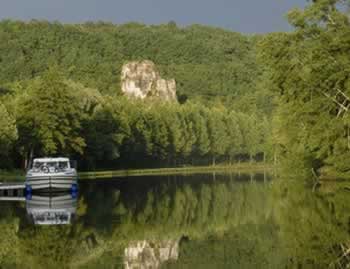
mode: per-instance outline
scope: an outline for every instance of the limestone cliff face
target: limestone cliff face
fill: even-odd
[[[154,99],[168,101],[176,101],[176,83],[174,79],[167,80],[160,77],[160,75],[156,68],[155,64],[151,61],[146,60],[141,62],[136,61],[130,62],[126,64],[122,67],[121,82],[121,89],[123,93],[130,98],[134,98],[147,99],[145,98]]]
[[[145,241],[138,241],[130,243],[128,247],[124,250],[124,264],[125,268],[130,269],[140,269],[159,268],[163,263],[171,260],[175,261],[178,259],[179,251],[179,240],[153,241]]]

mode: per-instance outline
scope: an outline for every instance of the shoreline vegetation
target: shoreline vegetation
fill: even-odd
[[[242,163],[238,164],[233,164],[231,165],[223,164],[207,166],[190,166],[171,168],[140,169],[130,169],[120,170],[106,171],[84,172],[79,173],[79,179],[96,179],[111,178],[137,176],[179,175],[193,174],[197,174],[215,172],[242,172],[240,173],[256,172],[271,171],[274,167],[270,164],[248,163]]]
[[[185,165],[178,167],[152,168],[136,169],[103,170],[89,171],[78,172],[79,179],[82,180],[99,179],[118,178],[143,176],[180,175],[205,174],[210,173],[245,173],[274,172],[279,171],[281,167],[272,163],[254,162],[244,162],[229,164],[224,163],[213,165],[201,166]],[[350,181],[350,175],[346,173],[340,173],[333,170],[323,169],[317,179],[317,183],[338,182]],[[15,170],[0,170],[0,182],[3,180],[13,180],[17,181],[24,180],[26,171],[17,169]]]
[[[221,173],[230,172],[239,172],[243,173],[271,171],[275,169],[274,165],[266,163],[246,163],[228,164],[222,164],[207,166],[187,166],[171,168],[161,168],[139,169],[125,169],[117,170],[95,171],[79,172],[79,179],[85,180],[90,179],[97,179],[116,178],[136,176],[142,176],[175,175],[198,174],[206,173],[215,172]],[[0,180],[24,180],[25,174],[23,170],[7,171],[0,171]]]

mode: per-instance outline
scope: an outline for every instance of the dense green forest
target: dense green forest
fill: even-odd
[[[4,96],[6,106],[3,111],[7,119],[7,128],[3,130],[5,138],[13,142],[18,153],[25,158],[30,158],[36,155],[52,155],[66,153],[76,157],[90,169],[98,167],[115,167],[123,164],[127,167],[133,166],[137,167],[156,164],[173,165],[184,163],[215,163],[217,158],[231,162],[235,160],[252,160],[256,158],[265,159],[269,151],[264,147],[269,141],[269,123],[266,117],[259,118],[254,114],[250,115],[230,110],[222,105],[217,105],[208,107],[202,104],[189,101],[182,105],[157,102],[152,103],[134,100],[129,100],[121,96],[103,96],[97,91],[86,89],[80,84],[64,79],[57,68],[51,68],[39,78],[16,84],[13,93]]]
[[[339,175],[350,173],[350,128],[349,124],[350,116],[348,112],[350,105],[350,79],[349,75],[350,65],[349,53],[350,49],[349,1],[321,0],[323,1],[314,1],[303,10],[291,10],[288,15],[289,22],[293,25],[295,30],[291,33],[276,33],[265,36],[259,44],[259,56],[260,62],[266,64],[265,75],[271,83],[271,88],[277,95],[278,106],[274,113],[274,121],[279,123],[275,127],[276,138],[275,142],[279,145],[280,152],[291,165],[301,168],[312,168],[326,173],[335,172]]]
[[[0,131],[1,168],[23,167],[26,161],[34,156],[65,154],[78,159],[83,169],[153,166],[168,166],[188,164],[206,164],[219,162],[260,161],[286,162],[290,165],[308,170],[350,172],[350,132],[348,111],[350,106],[349,68],[350,32],[347,2],[333,0],[311,1],[304,10],[291,10],[287,18],[294,28],[292,32],[249,36],[220,29],[196,25],[181,28],[172,22],[165,25],[151,26],[134,23],[119,25],[99,22],[74,25],[36,21],[25,22],[5,20],[0,23],[0,119],[2,127]],[[128,61],[146,59],[154,61],[163,77],[176,79],[179,103],[169,104],[129,100],[122,96],[120,74],[122,65]]]
[[[3,167],[24,167],[25,161],[35,156],[67,154],[79,160],[81,168],[87,169],[129,167],[169,166],[185,164],[204,165],[209,163],[272,159],[273,151],[268,147],[270,123],[269,118],[272,108],[268,101],[272,96],[258,91],[255,79],[260,72],[255,61],[255,49],[256,37],[247,37],[237,33],[196,25],[184,29],[172,24],[157,26],[147,26],[134,23],[120,26],[103,23],[88,23],[81,25],[71,25],[34,21],[27,23],[15,21],[1,21],[0,26],[1,46],[0,53],[1,69],[0,76],[1,112],[5,127],[1,135]],[[128,61],[149,59],[155,62],[163,76],[176,78],[178,103],[144,102],[123,98],[120,88],[121,66]]]
[[[103,94],[120,94],[120,77],[122,65],[127,61],[148,59],[154,62],[160,70],[163,76],[176,77],[179,97],[183,99],[189,98],[206,100],[218,97],[225,102],[228,95],[231,99],[255,91],[255,82],[254,78],[259,73],[255,60],[254,46],[256,38],[224,30],[197,25],[181,28],[172,23],[158,26],[150,26],[134,23],[122,25],[116,25],[105,23],[89,23],[78,25],[70,25],[40,21],[23,22],[15,21],[1,21],[0,26],[0,37],[2,41],[0,46],[0,85],[4,88],[10,87],[12,83],[18,81],[32,79],[43,74],[53,64],[57,64],[66,78],[79,82],[88,87],[97,89]]]

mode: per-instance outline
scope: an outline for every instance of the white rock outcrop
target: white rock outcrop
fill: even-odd
[[[175,79],[166,80],[162,78],[156,68],[155,64],[152,61],[146,60],[144,61],[135,61],[124,64],[122,68],[121,79],[121,89],[123,93],[127,96],[131,98],[135,98],[146,99],[146,98],[167,101],[176,101],[176,84]]]

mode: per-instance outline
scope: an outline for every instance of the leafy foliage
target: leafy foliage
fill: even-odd
[[[87,169],[193,164],[206,164],[213,162],[240,159],[261,159],[260,154],[267,149],[251,143],[265,143],[258,120],[253,114],[268,114],[269,105],[256,101],[260,99],[255,82],[260,72],[255,60],[255,44],[258,37],[247,37],[240,34],[219,29],[195,25],[181,29],[173,24],[154,26],[135,24],[115,25],[104,23],[87,23],[79,25],[65,25],[40,21],[23,22],[7,20],[0,22],[0,63],[0,77],[1,97],[12,118],[16,120],[19,140],[5,142],[12,149],[11,158],[17,160],[16,167],[34,156],[65,154],[80,160],[80,167]],[[156,63],[163,77],[176,78],[180,104],[132,101],[120,96],[120,74],[122,65],[127,61],[149,59]]]
[[[83,83],[86,87],[99,89],[103,94],[113,94],[120,93],[120,75],[122,66],[126,61],[150,59],[157,64],[165,77],[176,78],[179,96],[183,98],[199,98],[209,100],[215,96],[219,96],[224,102],[226,96],[238,96],[254,92],[254,76],[258,73],[253,49],[254,40],[240,34],[224,30],[196,25],[184,28],[179,28],[173,25],[148,26],[135,23],[120,25],[114,25],[106,23],[87,23],[79,25],[65,25],[34,20],[28,23],[17,21],[4,20],[0,24],[0,37],[2,41],[0,47],[0,86],[4,86],[15,81],[34,78],[44,73],[51,65],[56,64],[65,77],[71,80]]]
[[[349,77],[350,60],[349,56],[350,24],[348,15],[341,6],[341,1],[323,0],[321,1],[314,1],[304,10],[292,10],[289,14],[289,20],[295,28],[294,33],[277,33],[266,36],[260,43],[259,55],[262,62],[267,64],[267,73],[273,83],[273,88],[279,95],[278,102],[280,106],[278,116],[280,120],[279,128],[284,137],[282,144],[283,150],[288,158],[302,160],[301,165],[306,163],[308,167],[319,168],[325,165],[332,167],[335,171],[350,172],[349,159],[350,155],[349,138],[349,115],[348,111],[350,98]]]
[[[29,82],[26,95],[18,98],[16,114],[19,133],[19,141],[20,147],[23,147],[25,153],[35,149],[38,154],[52,154],[68,152],[82,152],[85,145],[84,139],[80,135],[81,121],[83,114],[79,106],[76,96],[72,94],[71,89],[65,84],[58,71],[54,69],[51,69],[41,77]]]
[[[16,124],[16,122],[14,118],[8,111],[6,107],[0,102],[0,127],[1,125],[0,132],[0,157],[3,158],[9,153],[13,144],[18,138],[18,134]]]

